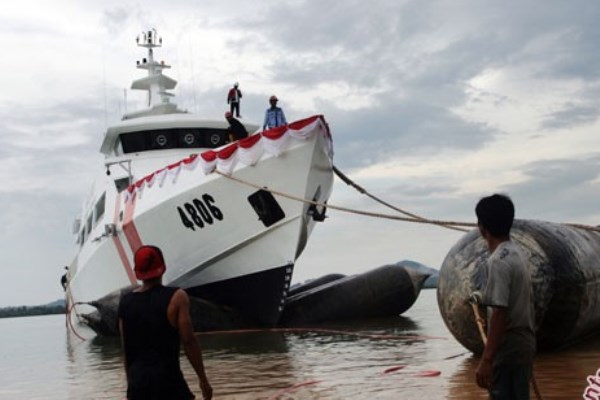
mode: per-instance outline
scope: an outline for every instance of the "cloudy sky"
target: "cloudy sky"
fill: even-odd
[[[125,89],[143,74],[133,66],[144,55],[133,40],[144,29],[157,28],[165,46],[155,54],[174,67],[166,73],[178,81],[176,100],[181,107],[213,119],[223,114],[227,89],[236,80],[244,93],[241,113],[246,121],[260,122],[270,94],[277,94],[289,120],[324,113],[334,135],[335,164],[359,184],[394,205],[434,219],[473,221],[473,205],[480,197],[495,192],[509,193],[517,205],[517,217],[598,225],[600,218],[600,51],[600,4],[595,0],[549,0],[515,1],[468,0],[306,1],[132,1],[19,0],[0,7],[0,48],[3,53],[0,98],[0,251],[1,257],[0,306],[47,303],[63,296],[58,279],[75,254],[71,225],[101,161],[98,151],[104,130],[124,112],[139,109],[144,96]],[[438,269],[449,249],[462,234],[436,227],[329,212],[329,218],[316,229],[296,268],[295,282],[330,272],[354,273],[409,258]],[[330,204],[378,212],[388,212],[338,181]]]

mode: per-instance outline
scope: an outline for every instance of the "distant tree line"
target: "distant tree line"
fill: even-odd
[[[20,306],[0,308],[0,318],[18,317],[25,316],[47,315],[54,314],[64,314],[66,311],[65,305],[61,304],[54,304],[52,305],[26,306]]]

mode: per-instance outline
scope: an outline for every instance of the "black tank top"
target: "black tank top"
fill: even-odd
[[[184,379],[179,365],[180,343],[178,331],[170,325],[167,315],[167,310],[171,299],[177,288],[157,286],[143,292],[131,292],[123,296],[120,301],[118,314],[123,323],[123,338],[126,358],[128,387],[127,392],[128,400],[182,400],[195,399]]]

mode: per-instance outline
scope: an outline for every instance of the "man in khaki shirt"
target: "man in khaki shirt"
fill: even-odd
[[[480,200],[476,207],[476,212],[480,233],[486,242],[491,253],[487,265],[487,283],[482,295],[482,303],[488,306],[488,329],[487,342],[479,365],[476,372],[476,381],[480,387],[488,389],[491,400],[529,400],[529,383],[532,372],[532,366],[536,345],[534,326],[533,307],[531,299],[531,279],[518,246],[510,240],[510,231],[514,218],[514,206],[510,198],[504,195],[495,194]]]

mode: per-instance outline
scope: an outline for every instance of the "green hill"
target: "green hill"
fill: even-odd
[[[26,316],[46,315],[55,314],[64,314],[66,311],[66,307],[64,299],[60,299],[44,305],[30,306],[16,306],[6,307],[0,308],[0,318],[6,318]]]

